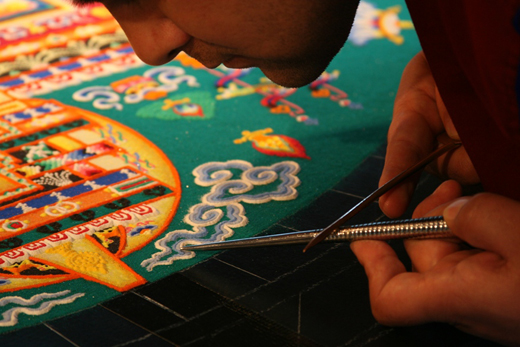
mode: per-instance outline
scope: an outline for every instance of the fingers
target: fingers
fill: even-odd
[[[450,117],[444,102],[439,92],[438,87],[435,90],[435,97],[439,115],[442,121],[444,128],[444,132],[447,139],[452,139],[460,141],[460,138],[451,118]],[[439,141],[442,142],[444,141]]]
[[[435,99],[435,84],[424,55],[420,53],[411,60],[404,71],[394,105],[393,118],[388,134],[388,144],[384,167],[380,181],[380,186],[419,161],[432,151],[435,145],[436,136],[443,131],[442,123],[437,111]],[[398,186],[380,199],[380,206],[384,213],[393,218],[400,216],[405,210],[409,202],[417,180],[415,179]]]
[[[518,333],[518,310],[520,303],[518,296],[520,257],[520,202],[489,193],[460,198],[460,185],[452,181],[444,183],[417,208],[416,216],[442,213],[455,235],[477,248],[467,250],[453,251],[447,250],[446,245],[430,243],[430,251],[427,247],[420,249],[430,241],[420,241],[406,245],[414,262],[421,272],[407,272],[395,253],[387,243],[375,241],[358,241],[351,244],[352,249],[365,269],[368,276],[372,311],[376,320],[385,325],[408,325],[436,321],[449,322],[470,333],[504,341],[504,336]],[[435,264],[427,262],[437,259]]]
[[[351,248],[364,268],[369,281],[370,300],[373,314],[378,322],[388,325],[404,325],[419,324],[439,318],[445,315],[443,298],[445,295],[440,292],[449,287],[443,283],[432,283],[428,275],[406,272],[405,268],[389,245],[380,241],[356,241],[351,244]]]
[[[399,140],[395,140],[389,143],[385,160],[385,165],[379,183],[380,186],[384,184],[403,171],[417,162],[421,159],[416,153],[423,150],[418,149],[410,152],[411,144],[407,141]],[[379,204],[382,211],[390,218],[396,218],[402,215],[405,211],[410,202],[411,198],[419,177],[417,174],[415,177],[410,178],[405,182],[399,185],[384,195],[379,200]]]
[[[520,227],[520,203],[516,201],[500,196],[488,193],[484,193],[471,197],[466,197],[458,199],[454,202],[444,209],[443,215],[446,220],[448,225],[456,236],[477,248],[494,252],[505,258],[512,259],[518,258],[518,250],[520,246],[520,234],[518,231]]]
[[[449,180],[440,184],[438,188],[428,197],[421,202],[416,208],[412,216],[413,218],[417,218],[429,216],[442,215],[443,209],[441,205],[451,202],[458,198],[462,195],[462,189],[461,185],[457,182],[453,180]]]
[[[405,268],[391,247],[384,242],[370,241],[359,241],[351,243],[351,248],[366,271],[369,282],[371,300],[373,313],[377,320],[384,324],[416,324],[424,322],[429,317],[437,311],[442,312],[437,305],[428,306],[431,301],[425,294],[431,290],[423,287],[427,277],[419,273],[407,273]],[[425,272],[433,268],[445,257],[453,254],[460,249],[459,245],[453,242],[437,240],[408,240],[405,244],[415,269],[420,272]],[[423,201],[414,212],[414,218],[433,215],[441,215],[446,204],[461,196],[461,187],[456,181],[446,181],[439,186],[434,193]],[[457,262],[458,258],[452,260]]]
[[[440,157],[427,167],[427,171],[444,179],[452,178],[464,185],[472,185],[480,182],[478,175],[467,153],[465,148],[462,146]],[[449,137],[447,133],[443,133],[437,136],[437,143],[449,143],[449,141],[458,140],[458,136],[453,129],[452,134]],[[448,131],[451,126],[445,125],[446,131]],[[449,122],[452,124],[450,118]]]
[[[420,272],[425,272],[432,268],[442,259],[450,254],[460,250],[460,241],[451,240],[407,240],[404,242],[406,250],[410,257],[414,270]],[[446,204],[461,196],[462,192],[462,187],[455,181],[451,180],[442,183],[432,194],[420,203],[414,211],[413,218],[428,216],[442,215],[443,210],[446,206]]]
[[[371,296],[377,297],[389,280],[398,275],[406,272],[406,269],[399,259],[394,251],[386,242],[378,241],[356,241],[351,243],[350,247],[364,268],[368,278]]]
[[[457,132],[436,87],[427,62],[423,54],[419,53],[410,62],[404,71],[394,105],[393,118],[388,134],[388,144],[384,167],[379,184],[382,185],[429,154],[440,144],[459,139]],[[460,148],[438,158],[428,169],[444,178],[453,178],[465,184],[474,184],[479,182],[478,176],[464,148]],[[393,189],[379,199],[380,208],[389,217],[396,218],[404,213],[408,205],[417,182],[417,176]]]

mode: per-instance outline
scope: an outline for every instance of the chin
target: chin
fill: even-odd
[[[268,78],[275,83],[287,88],[300,88],[316,80],[327,68],[332,60],[342,47],[330,46],[335,48],[333,49],[325,50],[321,52],[322,54],[307,57],[307,59],[300,59],[278,63],[267,64],[264,66],[260,65],[259,67],[265,75]]]
[[[264,74],[268,78],[273,82],[283,87],[290,88],[299,88],[309,84],[318,78],[327,66],[323,68],[301,69],[297,69],[293,68],[272,70],[267,69],[265,70],[261,69]]]

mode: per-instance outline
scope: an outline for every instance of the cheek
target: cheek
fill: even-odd
[[[212,0],[157,0],[159,10],[182,30],[192,37],[214,46],[221,52],[264,60],[302,60],[306,56],[311,59],[323,59],[337,52],[347,37],[354,11],[345,11],[344,0],[304,0],[228,0],[224,1]]]
[[[180,29],[155,6],[148,6],[137,3],[119,4],[115,4],[107,3],[106,7],[112,14],[120,24],[132,45],[137,55],[146,63],[153,65],[158,65],[166,63],[171,60],[171,53],[186,44],[190,39],[189,35]]]
[[[193,37],[208,43],[229,48],[244,48],[256,43],[261,43],[275,35],[275,30],[270,34],[265,34],[265,28],[269,28],[270,24],[266,19],[266,8],[257,1],[228,0],[224,3],[214,0],[173,0],[169,1],[165,0],[160,2],[160,10],[181,29]]]

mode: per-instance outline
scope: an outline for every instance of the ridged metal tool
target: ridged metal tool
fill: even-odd
[[[461,142],[451,142],[440,147],[418,162],[402,172],[380,187],[373,192],[348,211],[341,217],[325,228],[312,239],[304,248],[304,252],[325,239],[332,234],[338,231],[341,226],[348,220],[375,201],[380,197],[410,177],[424,169],[427,165],[443,154],[448,152],[461,146]]]
[[[327,237],[324,242],[350,242],[360,240],[383,240],[416,238],[420,239],[431,238],[447,238],[453,236],[442,216],[369,223],[340,228],[337,232]],[[217,250],[237,248],[299,244],[307,243],[320,233],[322,229],[248,238],[226,241],[184,246],[182,249],[191,251],[200,250]]]

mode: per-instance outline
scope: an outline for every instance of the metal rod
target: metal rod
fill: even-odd
[[[341,228],[335,233],[327,237],[324,242],[348,242],[360,240],[385,240],[414,238],[418,239],[433,238],[445,238],[453,236],[442,216],[370,223]],[[314,230],[247,238],[235,240],[183,246],[182,249],[191,251],[200,250],[218,250],[234,248],[269,246],[306,243],[320,233],[320,229]]]
[[[411,176],[412,176],[421,170],[438,157],[447,152],[460,146],[461,142],[452,142],[439,148],[417,163],[399,174],[373,192],[360,202],[331,224],[325,228],[312,239],[310,241],[303,250],[304,252],[325,239],[338,230],[349,219],[365,208],[384,194]]]

